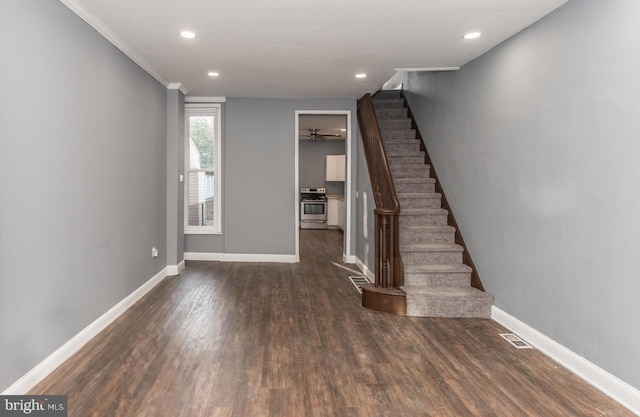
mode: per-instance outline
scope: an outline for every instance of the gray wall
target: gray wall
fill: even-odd
[[[350,110],[355,121],[356,101],[352,99],[250,99],[228,98],[225,107],[225,122],[223,136],[223,235],[185,235],[185,251],[239,254],[284,254],[293,255],[295,251],[295,110]],[[352,122],[352,135],[356,134],[356,124]]]
[[[332,181],[329,182],[325,181],[326,175],[326,165],[325,161],[327,155],[337,155],[346,153],[345,140],[329,140],[319,141],[301,140],[299,143],[299,183],[301,187],[326,187],[328,194],[337,194],[344,195],[345,189],[345,183]]]
[[[42,0],[2,1],[0,16],[0,301],[0,391],[5,389],[86,326],[166,266],[166,89],[138,67],[58,1]],[[151,248],[154,244],[160,251],[160,258],[151,259]]]
[[[640,175],[640,81],[640,42],[637,19],[640,14],[640,3],[636,0],[582,0],[573,1],[457,72],[435,75],[409,73],[404,80],[404,87],[409,93],[409,100],[486,289],[496,295],[495,305],[633,386],[640,389],[640,327],[638,323],[640,312],[637,252],[640,235],[640,195],[636,192]]]

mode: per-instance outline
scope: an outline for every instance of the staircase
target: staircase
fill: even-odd
[[[439,317],[465,317],[490,318],[493,296],[471,286],[471,268],[463,263],[463,247],[455,243],[456,228],[448,224],[449,211],[441,207],[442,194],[435,192],[436,180],[430,177],[430,166],[425,164],[425,155],[421,148],[422,140],[418,140],[401,91],[380,91],[372,97],[384,147],[400,206],[399,228],[400,252],[404,265],[404,284],[402,288],[406,294],[406,314],[410,316]]]

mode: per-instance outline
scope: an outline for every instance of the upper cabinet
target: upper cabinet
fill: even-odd
[[[326,181],[345,181],[345,173],[346,169],[345,160],[346,162],[345,155],[326,155]]]

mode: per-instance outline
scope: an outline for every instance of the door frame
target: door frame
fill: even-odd
[[[338,115],[346,115],[347,122],[345,144],[346,173],[345,184],[345,224],[343,244],[343,260],[346,262],[353,262],[354,257],[351,253],[351,221],[352,203],[351,199],[352,191],[352,165],[351,161],[353,136],[352,133],[352,110],[295,110],[295,132],[294,136],[295,146],[295,200],[295,216],[294,221],[295,227],[295,256],[296,262],[300,262],[299,231],[300,203],[299,187],[299,117],[302,115],[317,114]]]

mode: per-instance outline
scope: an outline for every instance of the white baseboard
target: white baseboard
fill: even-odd
[[[167,268],[165,268],[134,291],[78,333],[13,384],[4,391],[1,395],[24,395],[75,353],[140,299],[164,279],[167,275]]]
[[[182,260],[181,262],[176,265],[168,265],[167,268],[167,276],[172,276],[179,275],[185,268],[185,260]]]
[[[343,254],[343,262],[344,262],[348,264],[356,264],[357,260],[357,258],[353,255],[349,255]]]
[[[543,334],[493,305],[492,310],[492,319],[515,333],[543,353],[556,361],[601,391],[615,400],[635,414],[640,416],[640,391],[563,346]]]
[[[278,263],[294,263],[298,262],[296,255],[272,254],[244,254],[222,253],[187,252],[185,252],[184,255],[185,260],[202,261],[242,262],[255,262]]]

